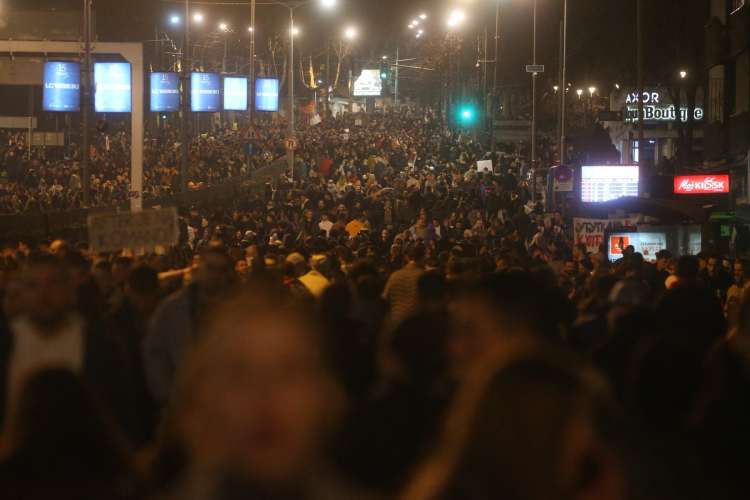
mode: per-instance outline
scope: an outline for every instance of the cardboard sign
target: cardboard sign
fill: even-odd
[[[493,173],[493,164],[492,160],[478,160],[477,163],[477,171],[480,173]]]
[[[151,249],[157,246],[169,246],[177,244],[179,240],[179,229],[176,208],[166,208],[164,209],[155,209],[133,212],[107,213],[88,215],[89,243],[92,250],[96,252],[102,252],[117,251],[125,248],[136,249]]]
[[[633,227],[637,222],[637,216],[631,218],[605,219],[573,218],[575,243],[585,243],[588,252],[598,252],[599,246],[605,243],[605,232],[624,227]]]

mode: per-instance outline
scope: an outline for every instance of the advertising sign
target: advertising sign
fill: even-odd
[[[698,175],[674,176],[674,193],[687,195],[706,194],[721,194],[730,192],[730,182],[729,175],[723,174],[719,175]]]
[[[279,108],[279,79],[260,78],[256,80],[255,97],[255,107],[257,111],[278,112]]]
[[[581,166],[581,201],[585,203],[598,203],[610,201],[622,197],[637,197],[639,193],[639,166],[607,165],[603,166]]]
[[[637,224],[638,216],[633,216],[632,218],[604,219],[573,218],[575,243],[584,243],[588,252],[598,252],[599,248],[605,241],[605,232],[623,228],[633,227]]]
[[[219,74],[213,73],[199,73],[195,72],[191,74],[191,110],[194,112],[218,112],[221,108],[221,79]]]
[[[177,73],[165,72],[156,72],[150,74],[150,110],[153,112],[178,112],[180,109],[180,87],[179,76]]]
[[[247,111],[248,105],[248,79],[245,77],[224,77],[224,110],[241,111]]]
[[[76,112],[80,110],[80,64],[76,62],[46,62],[44,66],[43,97],[43,110],[53,112]]]
[[[353,95],[358,97],[363,96],[380,96],[382,92],[382,82],[379,70],[373,69],[364,69],[356,80],[353,87]]]
[[[131,68],[130,63],[122,62],[117,62],[113,63],[94,63],[95,107],[95,112],[131,112]]]
[[[172,208],[145,210],[136,212],[115,212],[92,215],[88,216],[89,241],[91,249],[98,252],[116,251],[124,248],[135,249],[150,249],[160,245],[167,246],[176,244],[179,239],[179,229],[176,208]]]
[[[645,121],[677,121],[678,119],[683,122],[688,122],[688,107],[681,107],[678,112],[675,106],[663,92],[658,91],[645,91],[640,97],[638,92],[631,92],[626,95],[625,100],[626,109],[625,110],[626,122],[638,122],[638,104],[641,99],[643,102],[643,113]],[[693,112],[693,117],[694,121],[699,121],[703,120],[705,114],[704,109],[699,105],[695,105]]]
[[[556,166],[551,169],[553,174],[553,191],[558,192],[569,192],[573,191],[574,185],[574,181],[573,170],[569,167],[565,165],[559,165],[561,166]]]
[[[622,258],[624,249],[632,245],[635,249],[635,251],[641,253],[646,261],[655,261],[658,252],[667,248],[666,233],[625,233],[610,234],[608,246],[608,255],[610,262]]]

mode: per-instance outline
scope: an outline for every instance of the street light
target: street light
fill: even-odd
[[[423,20],[427,19],[427,14],[425,13],[421,13],[419,17]]]
[[[180,17],[176,15],[172,15],[170,18],[170,22],[172,25],[176,25],[180,23]]]
[[[584,90],[579,88],[579,89],[576,90],[576,93],[579,99],[580,99],[584,91],[582,91]]]
[[[200,12],[196,12],[193,16],[193,21],[196,23],[201,24],[204,20],[204,15],[201,13]]]
[[[219,30],[225,32],[227,32],[229,28],[227,24],[228,23],[222,22],[218,25]]]
[[[556,94],[558,92],[559,88],[558,84],[553,86],[553,90]]]
[[[460,9],[455,9],[449,14],[447,22],[448,27],[455,27],[461,24],[465,20],[466,16],[465,12]]]
[[[351,40],[356,38],[358,34],[357,29],[353,27],[349,27],[345,29],[344,34],[345,38]]]
[[[592,98],[597,89],[593,86],[590,86],[588,89],[589,93]]]
[[[336,6],[337,0],[321,0],[321,5],[325,8],[331,8]]]
[[[249,26],[247,30],[247,31],[251,33],[254,32],[254,28],[251,26]]]
[[[680,70],[679,73],[680,78],[682,79],[686,79],[688,75],[688,72],[685,70]]]

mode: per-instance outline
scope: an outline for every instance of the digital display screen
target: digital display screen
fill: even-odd
[[[221,110],[221,79],[219,74],[213,73],[191,73],[191,110],[194,112],[217,112]]]
[[[260,78],[256,80],[255,97],[255,107],[257,111],[278,112],[279,108],[279,79]]]
[[[585,203],[601,203],[624,197],[637,197],[639,193],[639,166],[621,166],[616,165],[612,166],[581,166],[581,201]]]
[[[76,112],[80,110],[80,87],[81,81],[80,64],[76,62],[46,62],[44,66],[43,97],[43,110],[54,112]]]
[[[122,62],[114,63],[94,63],[95,105],[95,112],[131,112],[131,68],[130,63]]]
[[[665,233],[631,233],[623,232],[610,234],[608,242],[608,256],[610,261],[618,260],[623,257],[623,250],[629,246],[633,246],[636,252],[641,253],[646,261],[656,261],[656,255],[659,251],[667,249],[667,238]]]
[[[150,74],[150,110],[153,112],[178,112],[180,109],[180,82],[178,73],[166,72],[158,72]]]
[[[248,94],[247,90],[248,86],[248,79],[245,77],[224,77],[224,110],[241,111],[247,111],[248,103]]]
[[[353,96],[380,96],[382,92],[382,81],[380,77],[380,71],[375,69],[364,69],[356,80],[353,87]]]

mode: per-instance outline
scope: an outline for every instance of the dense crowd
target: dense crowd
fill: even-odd
[[[566,219],[531,202],[523,162],[488,151],[469,137],[443,129],[430,112],[413,110],[368,118],[342,117],[304,133],[300,168],[222,206],[193,206],[180,213],[181,244],[138,256],[130,249],[104,254],[92,253],[83,241],[5,242],[2,254],[0,340],[0,497],[21,499],[361,499],[378,498],[483,500],[744,498],[748,411],[750,308],[747,262],[708,255],[674,257],[664,250],[650,263],[630,246],[616,263],[572,240]],[[496,173],[478,173],[476,161],[493,159]],[[221,159],[209,158],[204,168],[215,169]]]

